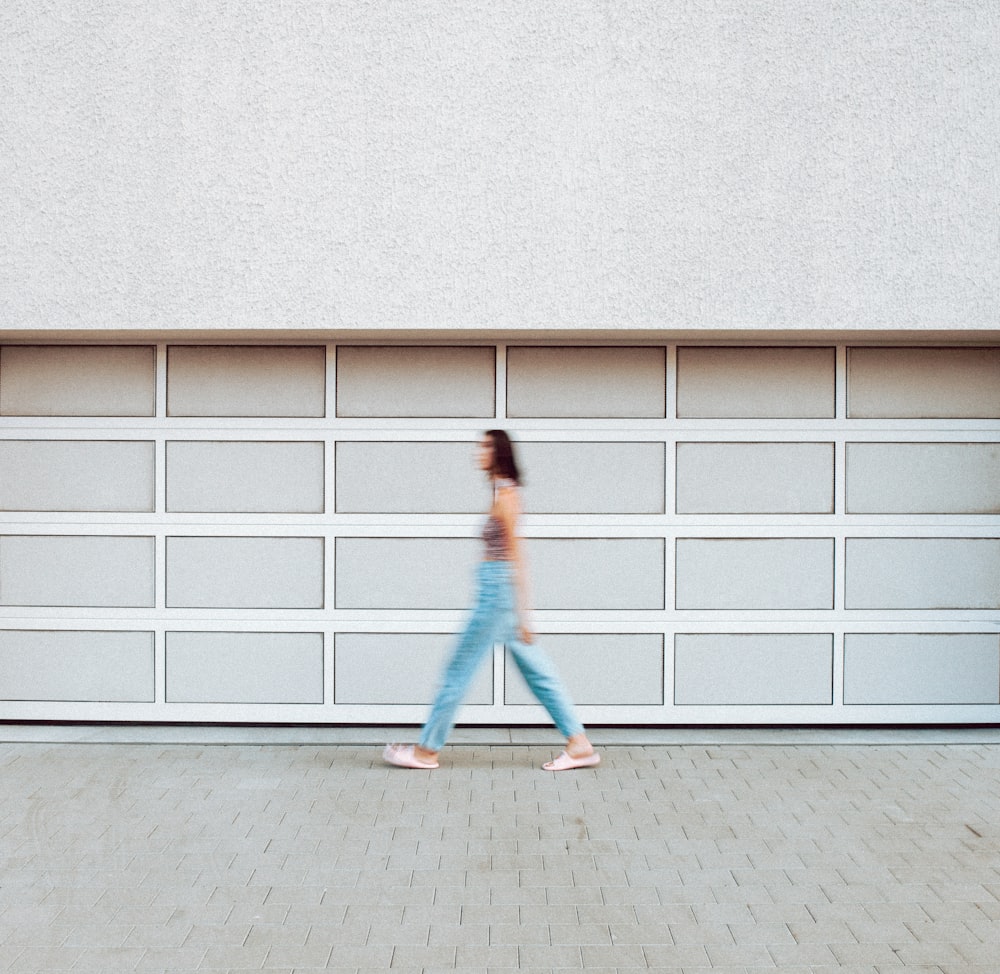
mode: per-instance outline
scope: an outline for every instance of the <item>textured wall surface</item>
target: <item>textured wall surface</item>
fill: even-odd
[[[1000,310],[996,148],[1000,127],[1000,7],[992,0],[768,0],[675,0],[518,2],[269,0],[148,4],[109,0],[3,0],[0,17],[0,329],[205,328],[996,328]]]

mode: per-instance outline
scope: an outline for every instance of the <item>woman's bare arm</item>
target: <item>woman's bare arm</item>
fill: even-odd
[[[515,575],[515,585],[518,617],[522,640],[529,645],[535,640],[530,621],[530,596],[526,560],[518,529],[518,522],[521,512],[518,493],[515,488],[507,487],[498,489],[494,510],[505,531]]]

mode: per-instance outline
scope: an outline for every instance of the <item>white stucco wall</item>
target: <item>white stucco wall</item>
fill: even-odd
[[[992,0],[675,0],[528,2],[270,0],[146,3],[121,0],[4,0],[0,19],[0,329],[643,329],[647,328],[994,329],[1000,319],[1000,228],[997,147],[1000,130],[1000,7]]]

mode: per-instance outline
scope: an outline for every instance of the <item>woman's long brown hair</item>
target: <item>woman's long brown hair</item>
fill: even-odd
[[[513,444],[506,431],[500,429],[486,430],[484,435],[490,438],[493,449],[492,469],[490,471],[491,476],[511,480],[518,484],[522,483],[521,475],[516,459]]]

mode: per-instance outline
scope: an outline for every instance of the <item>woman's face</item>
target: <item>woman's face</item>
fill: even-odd
[[[477,457],[479,468],[484,471],[488,472],[493,469],[494,455],[494,449],[492,439],[486,435],[479,443],[477,453]]]

